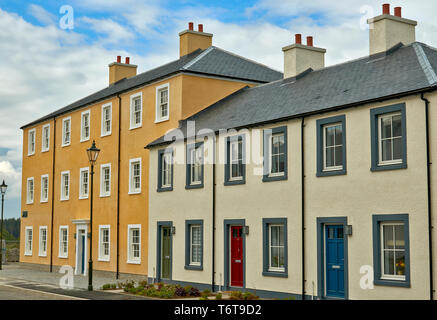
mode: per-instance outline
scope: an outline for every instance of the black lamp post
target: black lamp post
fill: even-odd
[[[2,270],[3,251],[3,218],[4,200],[4,196],[6,192],[7,188],[7,186],[3,179],[3,183],[0,185],[0,189],[2,197],[1,219],[1,223],[0,230],[1,231],[0,238],[0,270]]]
[[[92,279],[93,268],[92,253],[92,231],[93,226],[92,222],[93,216],[93,181],[94,169],[94,165],[97,160],[100,151],[101,150],[96,147],[95,143],[94,139],[91,148],[87,149],[88,158],[90,163],[91,169],[91,177],[90,200],[90,219],[89,244],[90,248],[89,253],[89,279],[88,290],[91,291],[93,290]]]

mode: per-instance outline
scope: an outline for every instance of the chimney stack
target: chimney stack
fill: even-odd
[[[302,45],[302,38],[301,34],[295,34],[295,44],[285,47],[282,49],[284,53],[284,78],[294,77],[310,68],[314,70],[324,68],[325,64],[325,57],[326,49],[314,47],[313,44],[313,37],[311,36],[307,37],[307,45]]]
[[[198,24],[198,31],[194,31],[194,22],[189,22],[188,29],[179,33],[180,41],[180,57],[184,56],[198,49],[206,49],[212,46],[212,41],[213,35],[209,33],[205,33],[203,24]]]
[[[109,84],[112,84],[124,78],[129,78],[135,76],[137,73],[137,65],[134,65],[130,64],[130,58],[128,57],[125,58],[125,63],[121,63],[121,56],[117,56],[116,62],[109,64]]]
[[[371,19],[366,22],[370,25],[369,39],[370,45],[370,55],[384,52],[401,42],[405,45],[411,44],[416,41],[415,34],[415,28],[417,25],[417,21],[402,18],[402,7],[394,7],[394,15],[391,15],[390,10],[390,4],[383,4],[383,14]]]

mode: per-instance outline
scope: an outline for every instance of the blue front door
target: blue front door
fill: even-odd
[[[331,297],[344,298],[344,234],[343,225],[325,225],[325,240],[326,246],[325,250],[326,254],[325,272],[326,278],[326,296]]]

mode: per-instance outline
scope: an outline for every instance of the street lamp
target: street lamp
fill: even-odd
[[[3,179],[3,183],[0,185],[0,189],[2,197],[1,219],[1,223],[0,230],[1,231],[0,236],[0,270],[2,270],[3,251],[3,218],[4,200],[4,196],[6,192],[7,188],[7,186]]]
[[[90,200],[90,233],[89,231],[90,239],[89,244],[90,248],[89,253],[89,279],[88,290],[91,291],[93,290],[92,281],[92,274],[93,270],[92,263],[93,265],[92,258],[92,232],[93,224],[92,226],[93,212],[93,181],[94,169],[94,165],[97,160],[100,151],[101,150],[96,147],[94,139],[92,145],[88,150],[87,148],[87,153],[91,168],[91,177]]]

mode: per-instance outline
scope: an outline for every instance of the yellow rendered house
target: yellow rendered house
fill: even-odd
[[[148,275],[148,239],[149,151],[144,146],[165,134],[168,130],[178,127],[180,121],[247,86],[255,86],[283,78],[282,73],[211,45],[213,35],[203,31],[203,24],[196,32],[191,22],[188,29],[180,33],[180,59],[137,75],[137,66],[130,63],[129,57],[123,63],[120,56],[109,66],[109,85],[105,88],[23,126],[22,207],[20,257],[20,262],[47,266],[50,270],[65,265],[73,266],[76,274],[87,274],[89,250],[90,216],[90,169],[86,151],[94,140],[101,151],[94,169],[92,250],[95,270],[141,275]]]

